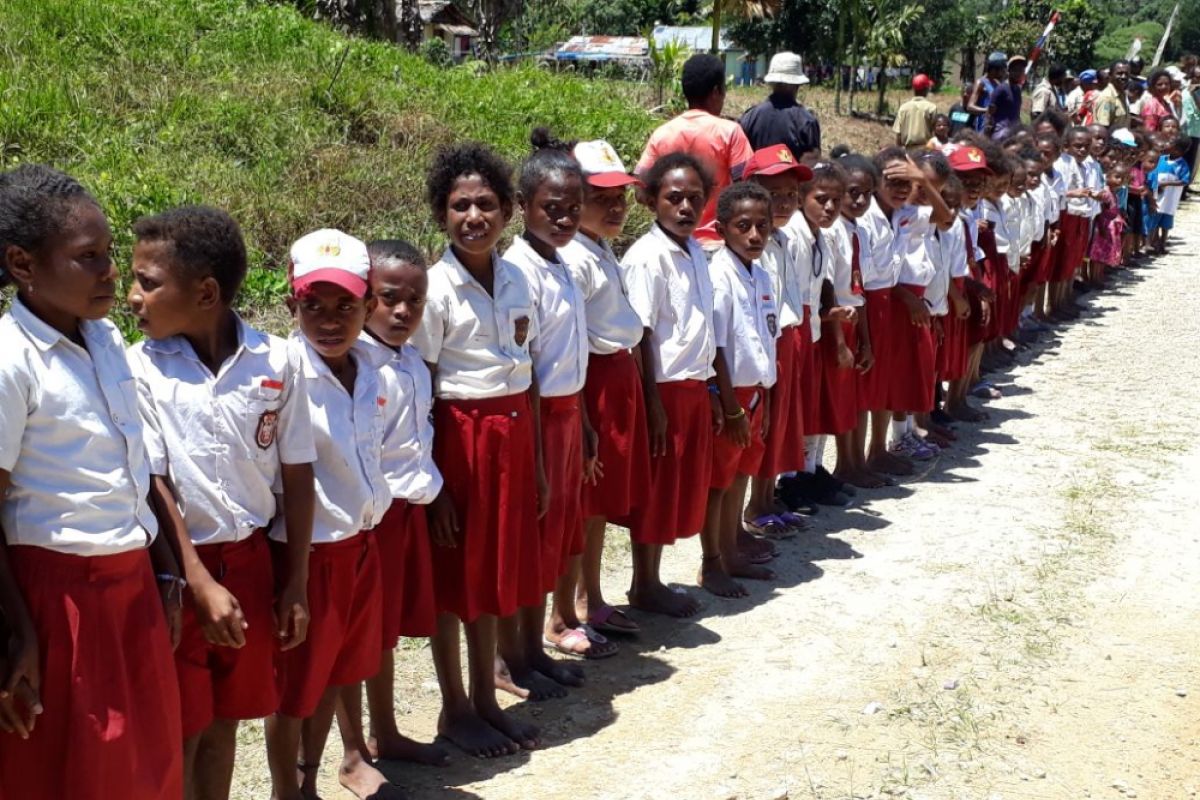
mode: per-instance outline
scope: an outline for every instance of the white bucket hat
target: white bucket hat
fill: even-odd
[[[763,80],[767,84],[777,84],[804,85],[810,82],[804,71],[801,56],[791,52],[781,52],[772,57],[768,71]]]

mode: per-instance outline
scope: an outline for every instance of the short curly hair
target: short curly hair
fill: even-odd
[[[716,220],[725,225],[733,218],[739,203],[746,201],[760,202],[766,206],[768,218],[770,216],[771,198],[767,190],[757,183],[744,181],[732,184],[723,190],[717,201]]]
[[[677,169],[690,169],[696,172],[700,178],[706,199],[713,191],[713,180],[709,173],[697,159],[689,154],[681,152],[674,152],[663,156],[656,161],[642,177],[647,195],[652,198],[656,198],[661,188],[666,175]]]
[[[385,264],[409,264],[422,270],[428,269],[427,260],[417,247],[406,240],[392,239],[381,239],[372,241],[367,246],[372,270]]]
[[[196,281],[211,277],[218,283],[222,302],[227,305],[232,304],[247,273],[248,263],[246,248],[240,228],[235,220],[225,211],[212,207],[200,205],[187,205],[168,210],[158,214],[141,217],[133,224],[133,231],[139,243],[160,243],[169,247],[169,269],[180,271]]]
[[[446,220],[448,201],[456,180],[464,176],[478,175],[497,196],[506,213],[511,213],[514,196],[511,168],[507,162],[487,146],[478,142],[467,142],[444,147],[437,152],[428,170],[426,180],[426,194],[434,218],[441,224]]]
[[[0,289],[14,282],[3,255],[10,247],[15,246],[32,253],[39,250],[65,230],[75,205],[82,202],[98,205],[90,193],[75,179],[64,173],[41,164],[26,164],[0,174]]]
[[[693,55],[684,63],[681,76],[681,87],[683,95],[689,103],[703,101],[716,89],[725,87],[726,75],[724,62],[717,56],[707,53],[699,53]]]

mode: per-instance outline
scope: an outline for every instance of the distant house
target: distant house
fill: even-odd
[[[649,45],[644,37],[614,36],[573,36],[554,51],[554,60],[561,62],[610,63],[616,62],[632,66],[642,66],[648,61]]]
[[[423,27],[423,40],[438,38],[443,40],[455,61],[460,61],[472,54],[475,39],[479,36],[476,22],[469,17],[450,0],[420,0],[419,11]]]
[[[766,59],[764,55],[750,60],[746,51],[729,39],[727,29],[720,32],[718,55],[724,60],[727,79],[743,85],[749,85],[766,72]],[[712,28],[705,26],[659,26],[653,29],[652,34],[657,45],[661,46],[673,41],[683,43],[692,50],[698,52],[710,52],[712,41]]]

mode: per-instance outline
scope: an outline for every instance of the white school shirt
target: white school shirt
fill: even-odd
[[[772,387],[776,380],[776,339],[779,334],[778,312],[769,276],[757,261],[753,261],[749,270],[728,247],[722,247],[714,256],[710,266],[714,295],[714,329],[716,346],[723,349],[732,385],[736,387]]]
[[[929,252],[930,261],[933,267],[933,274],[923,297],[933,316],[944,316],[949,312],[948,295],[950,283],[950,262],[947,258],[946,246],[942,240],[946,237],[946,232],[939,231],[935,228]]]
[[[213,376],[184,336],[142,341],[130,349],[129,359],[138,383],[151,474],[171,478],[190,539],[198,546],[238,542],[267,525],[278,513],[274,488],[280,483],[281,464],[308,464],[317,460],[306,387],[299,361],[290,356],[286,342],[251,328],[239,317],[237,321],[238,347]]]
[[[789,221],[787,228],[800,281],[802,301],[809,311],[809,322],[810,334],[814,343],[821,340],[821,322],[820,318],[822,289],[824,282],[832,277],[832,257],[823,230],[815,235],[801,212],[797,211]]]
[[[651,343],[655,352],[655,380],[660,383],[687,380],[706,380],[714,374],[712,366],[716,351],[713,323],[713,293],[706,255],[699,243],[690,236],[684,248],[675,242],[655,223],[648,232],[634,243],[621,262],[631,303],[645,327],[651,330]]]
[[[531,340],[537,337],[536,309],[528,283],[520,269],[493,253],[493,293],[489,293],[467,270],[448,247],[440,260],[429,270],[429,289],[423,321],[410,340],[425,361],[436,365],[435,393],[438,398],[465,400],[500,397],[523,393],[530,388],[532,381]]]
[[[799,271],[795,261],[795,252],[787,230],[781,228],[773,231],[767,242],[760,260],[761,265],[770,277],[774,296],[779,310],[779,325],[782,330],[800,324],[803,318],[803,305]]]
[[[559,397],[577,394],[582,391],[586,378],[589,346],[584,296],[561,259],[551,261],[542,258],[523,237],[518,236],[503,256],[504,260],[516,265],[524,274],[533,297],[536,311],[538,336],[531,341],[530,349],[541,397]]]
[[[379,369],[380,381],[383,387],[382,395],[396,405],[394,412],[385,415],[391,426],[384,429],[381,468],[390,488],[391,496],[416,505],[427,505],[437,497],[443,487],[443,477],[433,459],[432,378],[428,368],[415,348],[408,343],[394,349],[365,332],[359,337],[364,347],[373,351],[372,359],[385,362]]]
[[[559,251],[583,297],[590,354],[607,355],[636,347],[642,339],[644,326],[630,302],[620,265],[608,242],[593,240],[580,231],[573,241]]]
[[[943,252],[947,261],[951,278],[965,278],[970,276],[970,266],[968,256],[969,248],[974,248],[976,234],[972,222],[966,212],[960,211],[957,216],[957,224],[953,224],[949,230],[942,232]]]
[[[863,274],[864,288],[869,291],[891,288],[896,285],[899,274],[899,264],[895,247],[895,237],[891,221],[872,196],[867,212],[856,222],[870,243],[870,262],[860,261]]]
[[[1091,189],[1105,189],[1106,181],[1103,168],[1099,161],[1088,155],[1083,164],[1084,185]],[[1101,208],[1100,201],[1088,198],[1088,211],[1086,215],[1089,219],[1093,219],[1100,214]]]
[[[1045,219],[1046,215],[1044,193],[1041,183],[1032,190],[1027,190],[1024,196],[1024,214],[1023,219],[1028,227],[1025,237],[1028,246],[1026,252],[1030,252],[1033,243],[1041,241],[1045,232]]]
[[[1009,231],[1006,218],[1001,207],[985,198],[980,200],[980,210],[979,219],[989,223],[995,236],[997,253],[1007,256],[1010,248]]]
[[[1085,179],[1081,165],[1071,155],[1063,154],[1056,163],[1056,167],[1062,174],[1065,191],[1073,191],[1085,187]],[[1071,197],[1066,200],[1066,207],[1067,213],[1073,216],[1086,217],[1090,206],[1090,199],[1081,197]]]
[[[997,234],[997,250],[1005,255],[1010,272],[1019,272],[1021,251],[1019,204],[1006,193],[1000,199],[995,222]]]
[[[933,279],[936,268],[934,261],[938,246],[936,237],[937,229],[932,220],[932,207],[908,204],[894,211],[892,226],[895,239],[895,248],[899,258],[900,270],[897,283],[927,287]]]
[[[969,244],[977,265],[983,261],[986,255],[978,243],[979,228],[978,223],[982,216],[981,201],[973,208],[961,210],[959,215],[966,225]],[[969,264],[967,272],[969,275]]]
[[[858,237],[857,227],[852,220],[840,216],[829,231],[832,259],[832,280],[838,306],[862,307],[865,297],[861,294],[854,294],[852,290],[853,256],[854,239],[859,238],[860,260],[860,271],[862,254],[867,249],[863,245],[862,239]]]
[[[388,355],[357,340],[350,353],[358,368],[352,397],[319,355],[300,334],[294,333],[287,343],[291,357],[298,360],[306,380],[317,459],[314,464],[315,492],[312,538],[313,545],[329,544],[346,540],[375,527],[391,505],[393,494],[382,467],[382,455],[385,449],[385,431],[395,431],[399,401],[393,396],[389,396],[388,385],[380,380],[380,369],[390,360]],[[269,535],[275,541],[286,541],[285,518],[280,514],[276,518]]]
[[[86,350],[33,314],[17,297],[0,323],[0,468],[10,473],[11,484],[6,498],[0,498],[0,525],[9,546],[30,545],[79,556],[106,556],[149,547],[159,529],[149,504],[150,474],[138,404],[136,383],[128,363],[120,333],[109,320],[80,321],[79,328]]]
[[[1046,224],[1053,225],[1057,223],[1060,217],[1064,203],[1063,198],[1065,186],[1059,173],[1056,169],[1052,178],[1049,173],[1043,173],[1041,180],[1042,185]]]

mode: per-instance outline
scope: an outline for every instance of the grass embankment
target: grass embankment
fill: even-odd
[[[107,212],[118,239],[118,260],[128,264],[131,222],[139,216],[191,201],[227,208],[243,226],[254,265],[240,302],[255,315],[278,307],[285,284],[280,270],[290,241],[321,225],[340,227],[363,237],[402,236],[433,252],[443,243],[425,208],[423,176],[431,154],[440,145],[469,138],[486,141],[514,160],[527,153],[530,127],[544,123],[565,137],[608,138],[631,163],[657,121],[617,84],[558,76],[526,66],[480,74],[470,66],[442,70],[386,44],[347,37],[282,5],[244,0],[5,0],[0,5],[0,148],[6,165],[40,160],[72,173],[93,191]]]

